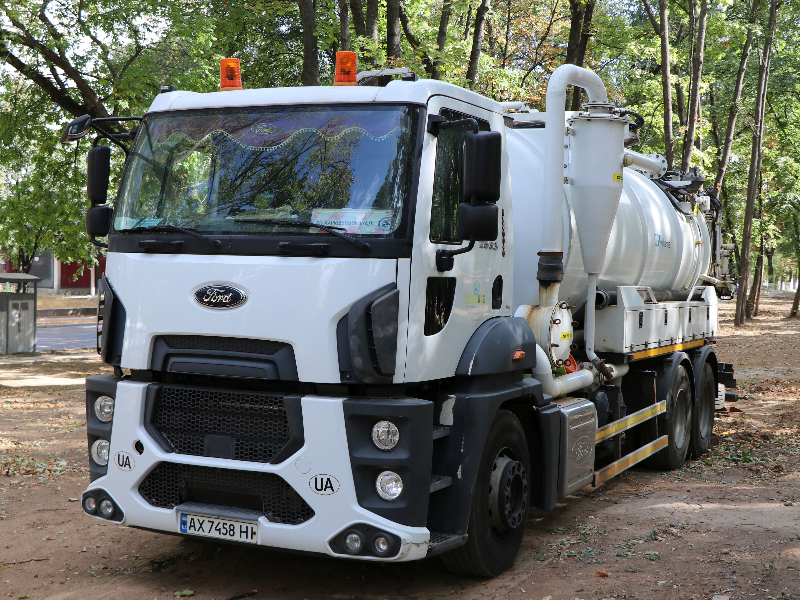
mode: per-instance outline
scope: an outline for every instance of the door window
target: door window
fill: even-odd
[[[430,231],[430,240],[434,242],[459,243],[457,235],[457,211],[461,198],[461,188],[462,148],[464,135],[472,130],[472,126],[467,124],[451,128],[439,130],[438,137]],[[440,114],[448,121],[452,121],[476,117],[448,109],[443,109]],[[476,118],[480,131],[489,131],[490,127],[487,121]]]

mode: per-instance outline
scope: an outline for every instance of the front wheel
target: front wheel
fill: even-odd
[[[524,536],[530,497],[529,490],[530,464],[525,435],[521,423],[513,413],[501,409],[495,417],[488,435],[481,458],[473,495],[469,519],[467,544],[442,555],[443,562],[450,572],[471,576],[494,577],[513,566]]]

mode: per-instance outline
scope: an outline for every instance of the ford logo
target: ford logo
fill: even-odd
[[[216,309],[228,309],[240,306],[246,302],[247,296],[245,292],[235,287],[227,285],[210,285],[202,287],[196,291],[194,295],[195,299],[199,304]]]

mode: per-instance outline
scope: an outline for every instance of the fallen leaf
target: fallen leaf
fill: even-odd
[[[175,597],[190,597],[195,595],[194,591],[187,589],[185,589],[181,591],[175,591],[174,594]]]
[[[605,571],[597,571],[597,575],[605,578],[610,576],[609,572]]]

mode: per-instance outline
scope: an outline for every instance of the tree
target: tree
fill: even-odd
[[[301,18],[303,37],[303,65],[301,79],[302,85],[307,86],[316,86],[320,85],[319,69],[319,55],[318,42],[316,32],[316,18],[314,0],[297,0]]]
[[[743,325],[746,317],[746,304],[748,281],[750,266],[750,250],[752,234],[753,215],[756,198],[760,190],[760,174],[762,162],[762,146],[769,72],[773,41],[777,22],[777,15],[780,4],[777,0],[770,0],[769,20],[766,28],[763,49],[760,56],[759,65],[758,87],[756,96],[750,165],[748,178],[747,197],[743,230],[741,255],[739,271],[739,286],[734,324],[737,328]]]

